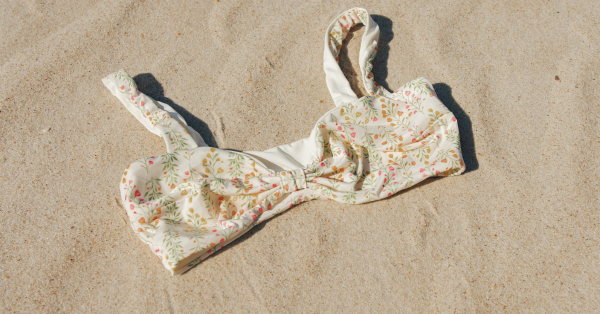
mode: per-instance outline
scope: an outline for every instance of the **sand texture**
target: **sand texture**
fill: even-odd
[[[481,312],[590,313],[600,309],[600,120],[600,1],[570,1],[248,1],[110,1],[0,1],[0,255],[0,312],[195,313],[464,313]],[[163,140],[147,131],[103,85],[100,78],[123,67],[135,78],[141,91],[172,106],[213,146],[225,149],[263,150],[308,136],[318,118],[333,106],[322,68],[324,30],[336,15],[357,5],[367,9],[381,28],[379,52],[374,65],[375,80],[391,90],[420,75],[432,81],[440,98],[458,117],[467,172],[460,176],[430,180],[382,201],[353,206],[330,201],[310,201],[264,223],[182,276],[171,276],[145,244],[136,238],[119,203],[119,180],[126,166],[139,158],[166,153]],[[341,54],[341,65],[358,94],[362,93],[357,59],[362,28],[355,28]]]

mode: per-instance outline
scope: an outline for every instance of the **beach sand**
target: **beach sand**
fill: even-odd
[[[600,69],[600,2],[594,0],[533,2],[461,1],[189,1],[3,1],[0,7],[0,155],[0,312],[199,313],[362,313],[513,312],[590,313],[600,308],[600,169]],[[353,206],[330,201],[310,201],[262,224],[182,276],[171,276],[151,250],[133,234],[119,200],[119,181],[126,166],[139,158],[166,153],[163,140],[147,131],[102,84],[101,78],[123,67],[135,78],[141,91],[174,107],[213,147],[241,150],[263,150],[307,137],[318,118],[333,106],[322,71],[323,38],[326,27],[335,16],[355,6],[365,7],[381,27],[379,53],[374,65],[375,80],[391,90],[420,75],[432,81],[440,98],[457,116],[467,171],[462,176],[429,180],[382,201]],[[361,28],[357,28],[342,53],[341,64],[359,95],[358,53]]]

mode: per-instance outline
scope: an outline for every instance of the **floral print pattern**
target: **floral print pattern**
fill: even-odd
[[[335,60],[339,62],[339,55],[343,41],[346,37],[351,28],[358,24],[363,23],[369,30],[370,25],[375,23],[365,9],[359,8],[354,8],[341,15],[334,21],[330,27],[328,42],[328,46],[330,51],[335,58]],[[375,42],[367,47],[363,55],[368,56],[366,60],[360,64],[363,82],[368,93],[372,95],[384,93],[384,89],[374,81],[374,77],[372,73],[373,68],[372,64],[377,52],[377,43]]]
[[[157,102],[140,92],[130,75],[123,69],[104,78],[104,83],[142,123],[165,140],[168,152],[163,155],[143,158],[129,165],[124,171],[120,182],[121,198],[134,231],[161,259],[164,266],[174,274],[179,274],[196,265],[256,225],[300,203],[315,199],[332,200],[348,204],[358,204],[386,198],[429,177],[460,175],[465,169],[461,153],[458,125],[455,117],[438,99],[430,82],[422,77],[409,82],[393,93],[381,89],[353,102],[332,109],[318,120],[310,137],[316,153],[312,162],[301,168],[276,172],[248,154],[208,147],[200,147],[190,134],[185,124],[175,119]],[[366,12],[357,9],[349,11],[341,30],[370,18]],[[335,32],[331,33],[332,53],[337,53],[343,36]],[[367,76],[373,78],[370,69]]]

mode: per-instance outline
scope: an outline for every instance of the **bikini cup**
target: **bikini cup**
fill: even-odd
[[[465,169],[461,154],[457,120],[454,116],[437,98],[430,82],[422,78],[411,81],[392,93],[375,83],[371,71],[376,51],[379,28],[364,9],[354,8],[338,16],[328,28],[325,38],[324,65],[326,82],[336,106],[319,119],[309,137],[293,143],[262,151],[237,152],[208,147],[197,132],[188,126],[183,118],[170,107],[139,92],[131,76],[122,69],[102,79],[105,85],[142,124],[165,140],[168,154],[143,158],[129,165],[123,173],[120,184],[121,199],[134,231],[153,251],[172,274],[179,274],[196,265],[258,224],[300,203],[313,199],[332,200],[349,204],[358,204],[388,197],[429,177],[460,175]],[[336,62],[340,47],[350,28],[362,22],[366,28],[362,39],[359,61],[363,83],[369,95],[357,98]]]

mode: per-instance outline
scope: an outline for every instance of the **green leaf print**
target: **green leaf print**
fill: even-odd
[[[454,130],[450,131],[446,136],[446,137],[450,142],[454,144],[458,151],[460,151],[460,137],[458,131]]]
[[[364,10],[357,10],[356,13],[362,23],[366,25],[366,24],[368,20],[368,13]]]
[[[219,167],[223,162],[219,156],[219,153],[215,153],[215,149],[211,147],[211,152],[206,154],[206,157],[203,159],[202,164],[205,168],[205,173],[210,176],[213,177],[217,177],[221,174],[225,172],[224,171],[221,167]]]
[[[166,120],[172,118],[166,112],[156,111],[154,112],[153,112],[149,115],[149,119],[153,125],[154,126],[156,126],[160,124],[163,124]]]
[[[213,177],[209,179],[210,185],[210,189],[213,193],[218,194],[223,194],[225,193],[224,189],[226,185],[226,180],[221,178],[215,177]]]
[[[173,151],[175,152],[164,154],[163,157],[166,160],[162,163],[163,167],[163,172],[166,172],[161,180],[164,180],[167,184],[171,186],[175,184],[178,180],[179,176],[176,169],[178,165],[176,162],[178,161],[177,156],[179,155],[177,151]]]
[[[372,119],[377,118],[379,115],[378,109],[374,106],[373,105],[373,98],[375,97],[367,97],[362,97],[361,101],[363,105],[366,110],[366,114],[367,118]]]
[[[163,193],[161,191],[160,183],[160,178],[155,178],[151,177],[146,183],[147,190],[143,196],[149,200],[147,201],[151,201],[157,199],[162,196]]]
[[[124,70],[120,70],[115,73],[115,78],[122,80],[127,82],[130,88],[135,89],[137,89],[137,86],[135,82],[131,77],[129,74],[127,74]]]
[[[182,138],[181,132],[172,129],[171,132],[165,132],[165,133],[170,140],[172,145],[174,146],[175,150],[181,150],[189,147],[187,142],[187,138],[183,137]],[[165,124],[165,127],[169,128],[171,124],[172,123],[167,123],[169,124]]]
[[[166,214],[164,219],[167,224],[174,226],[178,224],[183,220],[181,216],[181,212],[179,209],[179,207],[176,202],[171,202],[170,204],[166,205],[163,209],[165,210],[165,214]]]
[[[455,168],[460,168],[461,166],[461,161],[455,149],[441,149],[437,152],[436,157],[436,162],[447,164],[447,165],[446,169],[442,170],[440,169],[441,173],[442,172],[448,169]]]
[[[410,129],[410,122],[408,118],[404,113],[404,112],[399,110],[394,112],[394,104],[389,101],[385,109],[383,109],[382,113],[387,122],[390,123],[390,126],[394,127],[396,131],[402,131]],[[395,106],[398,107],[400,106]]]
[[[386,166],[383,163],[383,159],[380,151],[370,150],[369,153],[369,159],[371,172],[377,171],[382,169]]]
[[[344,203],[348,204],[352,204],[355,200],[356,202],[356,191],[352,190],[350,191],[345,192],[342,198]]]
[[[414,182],[413,171],[411,170],[412,162],[406,161],[405,163],[404,159],[398,159],[398,166],[401,170],[402,180],[406,182],[404,187],[411,187]]]
[[[419,94],[425,95],[429,95],[433,93],[432,92],[431,88],[430,90],[427,83],[424,79],[420,78],[417,78],[405,84],[401,89],[411,89],[415,91]]]
[[[372,63],[376,55],[377,51],[378,50],[373,50],[373,51],[366,62],[365,70],[364,68],[365,73],[369,73],[371,72],[373,68],[373,64]]]
[[[390,128],[387,126],[378,126],[378,127],[380,131],[378,134],[384,141],[380,144],[385,146],[390,145],[394,151],[398,150],[399,147],[402,142],[401,143],[401,138],[396,134],[391,131],[387,130]]]
[[[190,207],[187,217],[186,226],[184,232],[188,233],[191,240],[195,245],[189,251],[196,252],[201,251],[208,244],[200,240],[204,240],[204,235],[209,233],[209,231],[206,227],[208,221],[198,213],[196,213],[194,209]]]
[[[232,159],[230,156],[229,163],[229,168],[231,169],[228,173],[230,177],[234,178],[238,178],[242,176],[243,174],[242,166],[243,166],[245,159],[243,155],[231,152]]]
[[[172,264],[176,264],[172,266],[174,266],[184,257],[183,250],[179,237],[179,233],[176,232],[168,228],[164,236],[163,243],[167,249],[167,251],[170,253],[164,257]]]

